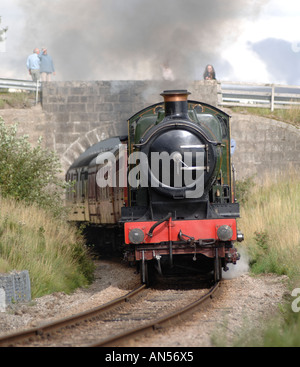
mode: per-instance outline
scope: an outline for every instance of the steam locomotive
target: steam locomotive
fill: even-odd
[[[188,99],[189,92],[185,90],[169,90],[162,93],[164,101],[150,106],[138,112],[128,120],[128,136],[120,136],[101,141],[89,148],[72,164],[66,175],[66,181],[75,181],[75,187],[67,192],[67,203],[71,208],[69,220],[87,224],[93,243],[101,248],[118,249],[121,243],[125,259],[138,265],[142,283],[150,284],[153,274],[169,274],[179,269],[187,269],[198,274],[209,274],[216,283],[222,278],[222,267],[226,272],[228,263],[235,263],[240,257],[233,243],[243,240],[243,234],[237,230],[236,218],[239,217],[239,205],[235,199],[234,173],[232,169],[230,147],[230,116],[213,106]]]

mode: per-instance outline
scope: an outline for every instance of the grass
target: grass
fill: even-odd
[[[32,95],[34,94],[27,92],[8,92],[7,90],[3,89],[0,93],[0,109],[13,108],[18,108],[16,109],[24,108],[28,108],[32,107]]]
[[[239,221],[239,227],[242,228],[246,238],[245,245],[251,258],[250,262],[251,268],[254,273],[275,273],[280,275],[284,274],[293,279],[300,273],[300,222],[299,218],[300,200],[300,174],[296,171],[274,178],[267,177],[263,186],[254,185],[249,193],[249,198],[241,209],[241,218]]]
[[[59,291],[71,292],[80,286],[85,286],[92,280],[94,267],[85,248],[83,237],[64,220],[65,209],[61,197],[65,184],[57,177],[61,171],[59,160],[55,153],[42,148],[40,139],[34,148],[29,144],[27,136],[17,136],[17,125],[9,126],[0,118],[0,163],[1,168],[0,173],[0,272],[4,273],[14,270],[28,270],[31,282],[32,298]]]
[[[268,118],[277,120],[291,124],[296,127],[300,128],[300,106],[292,106],[292,107],[285,109],[276,109],[273,111],[267,108],[245,107],[236,107],[232,108],[232,111],[239,113],[243,113],[256,115]]]
[[[300,173],[295,170],[284,174],[266,178],[263,186],[255,185],[253,179],[239,184],[242,189],[243,204],[238,225],[245,235],[245,240],[241,248],[247,251],[250,257],[251,272],[255,274],[270,273],[281,275],[285,274],[289,277],[291,290],[299,287],[300,273]],[[248,324],[245,336],[234,342],[234,346],[289,347],[300,347],[300,313],[293,312],[291,305],[295,298],[288,295],[283,304],[279,305],[277,317],[264,327],[262,333],[251,329]]]
[[[82,238],[75,229],[64,222],[53,217],[47,212],[34,205],[29,206],[13,200],[0,198],[1,211],[0,214],[0,272],[2,273],[14,270],[28,270],[30,275],[32,294],[32,298],[55,292],[62,291],[67,293],[71,292],[80,286],[86,286],[92,281],[94,268],[86,250]]]

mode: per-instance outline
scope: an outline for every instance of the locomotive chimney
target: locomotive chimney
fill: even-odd
[[[165,118],[169,118],[184,119],[189,119],[188,114],[188,104],[187,100],[188,96],[191,93],[186,90],[166,90],[160,95],[164,97],[165,109]]]

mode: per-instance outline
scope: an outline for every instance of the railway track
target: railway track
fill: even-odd
[[[165,326],[170,325],[178,320],[182,319],[192,312],[207,300],[213,298],[219,288],[220,283],[216,283],[211,289],[207,290],[202,294],[197,296],[195,300],[191,302],[189,302],[184,306],[182,306],[178,309],[171,312],[168,312],[163,316],[154,319],[148,322],[143,325],[124,332],[120,334],[110,337],[104,340],[98,341],[89,345],[89,347],[104,347],[123,346],[130,339],[139,335],[157,331]],[[172,296],[170,300],[172,303]]]
[[[0,346],[31,346],[35,347],[40,346],[83,346],[88,347],[121,346],[137,335],[152,332],[183,317],[195,309],[206,300],[212,298],[218,289],[221,283],[217,283],[210,289],[194,289],[190,290],[182,289],[176,289],[160,290],[147,288],[143,285],[130,292],[124,296],[119,298],[99,307],[34,328],[0,337]]]

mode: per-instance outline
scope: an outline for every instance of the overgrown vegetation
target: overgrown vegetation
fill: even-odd
[[[6,199],[0,198],[1,209],[0,216],[0,272],[8,272],[14,270],[28,270],[30,275],[32,295],[33,298],[58,291],[70,292],[80,286],[85,286],[92,280],[94,267],[85,248],[82,236],[78,233],[76,229],[60,219],[54,217],[40,208],[35,204],[31,205],[16,201],[12,199]]]
[[[256,115],[277,120],[291,124],[297,127],[300,127],[300,108],[299,106],[295,106],[285,109],[276,109],[272,111],[268,108],[246,107],[234,107],[233,106],[232,111],[239,113],[243,113]]]
[[[300,198],[300,172],[292,171],[272,178],[266,178],[264,185],[254,185],[252,180],[240,182],[238,186],[242,189],[240,193],[243,203],[241,210],[241,218],[238,223],[245,235],[243,246],[250,256],[251,271],[255,274],[272,273],[289,276],[291,289],[299,288],[300,272],[300,222],[299,218]],[[254,331],[249,341],[249,329],[246,337],[237,341],[235,345],[258,346],[279,346],[283,347],[292,346],[300,347],[300,314],[293,312],[291,306],[293,298],[287,297],[286,304],[280,305],[278,318],[271,320],[270,325],[265,328],[263,332],[259,334]]]
[[[262,186],[258,185],[251,185],[247,188],[248,194],[243,193],[245,199],[241,209],[241,218],[238,223],[245,235],[245,246],[251,258],[251,268],[254,273],[275,273],[280,275],[285,274],[292,278],[300,273],[300,223],[299,219],[300,197],[300,175],[296,170],[285,175],[279,176],[275,178],[267,178]]]
[[[37,142],[36,146],[32,147],[28,140],[28,136],[17,136],[17,125],[7,125],[0,116],[0,192],[2,197],[11,197],[18,201],[23,201],[27,203],[36,203],[38,206],[50,211],[57,216],[61,215],[64,211],[64,207],[62,199],[62,194],[65,187],[65,182],[58,178],[61,168],[58,156],[55,153],[43,148],[41,140]]]
[[[14,92],[12,93],[5,89],[0,90],[0,109],[13,108],[21,109],[22,108],[28,108],[32,107],[32,103],[35,99],[34,93],[26,92]]]
[[[93,277],[93,265],[85,248],[83,238],[76,229],[70,226],[64,219],[66,213],[62,198],[65,185],[58,177],[61,168],[58,157],[53,153],[43,148],[40,141],[33,148],[29,143],[26,136],[18,137],[17,132],[17,127],[6,125],[0,117],[0,209],[0,272],[7,272],[13,270],[29,270],[33,298],[56,291],[70,292],[79,286],[87,285]]]

